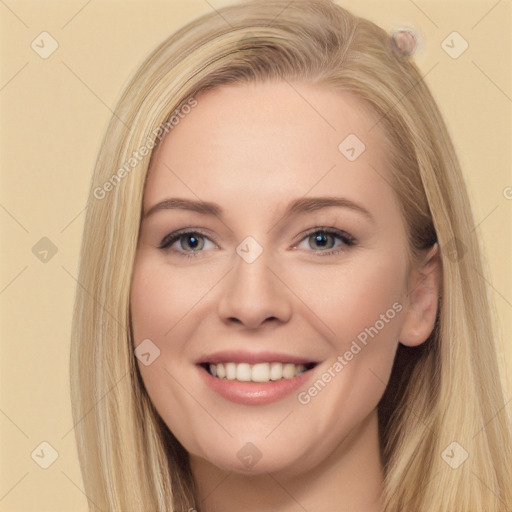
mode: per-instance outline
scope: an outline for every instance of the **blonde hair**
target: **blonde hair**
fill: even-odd
[[[417,512],[503,512],[511,506],[511,443],[486,286],[480,276],[484,274],[471,208],[457,156],[436,103],[410,56],[399,52],[386,31],[327,0],[274,0],[249,2],[226,7],[190,22],[158,46],[141,65],[122,94],[107,130],[95,167],[84,230],[72,331],[71,364],[72,404],[79,458],[90,510],[135,511],[199,510],[187,453],[162,421],[147,395],[135,360],[130,317],[130,283],[138,239],[145,180],[151,155],[131,161],[143,145],[151,150],[170,115],[205,90],[225,84],[283,80],[330,86],[357,94],[375,113],[389,143],[388,165],[409,236],[411,259],[436,242],[441,246],[442,284],[437,322],[429,339],[416,349],[399,346],[391,379],[378,408],[380,440],[385,477],[386,512],[409,510]],[[468,460],[454,470],[441,455],[455,441],[468,452]]]

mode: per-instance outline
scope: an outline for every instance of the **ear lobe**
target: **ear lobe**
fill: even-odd
[[[441,282],[441,272],[439,247],[436,242],[428,251],[422,262],[411,270],[409,278],[409,290],[407,296],[408,302],[405,309],[405,319],[400,332],[399,342],[410,347],[418,346],[426,341],[434,328],[439,302],[439,294]]]

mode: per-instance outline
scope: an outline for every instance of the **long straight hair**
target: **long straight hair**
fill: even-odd
[[[385,476],[385,511],[446,512],[504,512],[512,507],[511,438],[499,371],[495,341],[481,255],[465,183],[455,151],[440,111],[412,58],[397,51],[390,34],[372,22],[355,16],[329,0],[271,0],[247,2],[226,7],[192,21],[160,44],[139,67],[122,94],[106,132],[94,169],[84,229],[72,330],[71,369],[72,406],[79,459],[90,510],[131,511],[199,510],[187,453],[164,424],[147,395],[134,357],[129,296],[140,223],[145,180],[154,146],[178,119],[180,113],[200,92],[229,83],[280,81],[316,84],[354,93],[374,111],[388,142],[387,162],[408,234],[410,261],[423,249],[437,242],[441,248],[442,284],[436,326],[427,341],[415,349],[399,345],[390,381],[378,407],[380,444]],[[455,449],[467,451],[468,459],[456,468],[446,462]]]

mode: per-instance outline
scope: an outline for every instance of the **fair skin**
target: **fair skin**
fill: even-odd
[[[439,265],[437,251],[428,251],[409,268],[406,257],[406,229],[385,164],[386,142],[374,115],[355,96],[326,87],[284,82],[223,86],[197,96],[198,105],[168,134],[153,156],[144,194],[144,211],[133,276],[131,302],[135,346],[148,338],[160,349],[160,356],[149,366],[138,363],[145,387],[160,416],[190,455],[191,466],[198,490],[198,505],[202,512],[260,511],[373,512],[382,510],[382,466],[379,454],[377,406],[389,378],[398,342],[413,347],[424,342],[434,327],[439,287]],[[252,395],[242,403],[227,398],[208,385],[214,378],[199,364],[221,351],[238,351],[242,356],[276,352],[316,363],[302,375],[299,387],[277,399],[257,404]],[[283,215],[293,200],[322,196],[344,198],[362,208],[335,206]],[[171,197],[215,203],[224,211],[220,216],[177,208],[150,208]],[[367,148],[356,160],[350,162],[337,147],[350,134],[356,134]],[[236,253],[237,246],[250,235],[263,251],[250,263]],[[159,248],[167,234],[186,228],[193,233],[180,237],[165,249]],[[319,232],[319,227],[337,229],[355,239],[353,246],[338,234]],[[236,389],[260,389],[272,383],[243,383]],[[365,346],[360,342],[363,331],[375,327]],[[324,386],[317,392],[311,387],[324,376]],[[356,340],[360,348],[347,355]]]

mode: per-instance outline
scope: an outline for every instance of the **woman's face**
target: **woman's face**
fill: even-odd
[[[321,463],[373,417],[389,377],[398,341],[413,346],[424,341],[432,329],[437,305],[430,292],[424,291],[416,268],[407,271],[405,227],[385,163],[386,143],[377,118],[353,95],[325,87],[282,83],[222,86],[197,97],[198,105],[173,128],[155,153],[145,189],[144,212],[134,272],[131,299],[134,338],[139,367],[148,394],[165,423],[195,461],[207,461],[223,469],[246,473],[287,470],[298,473]]]

